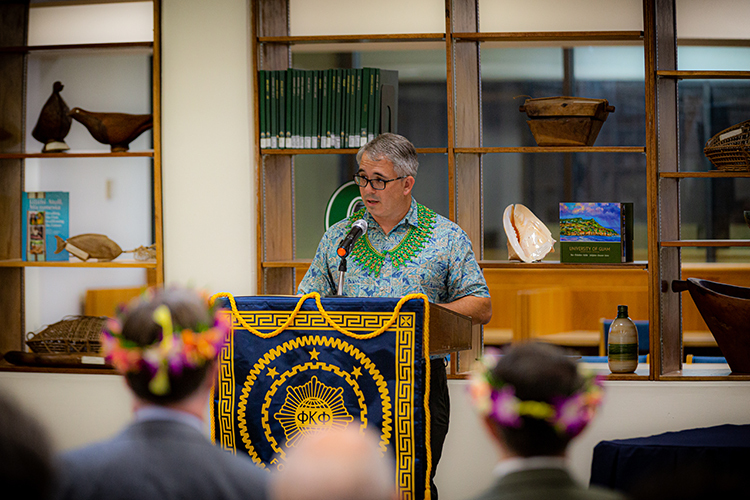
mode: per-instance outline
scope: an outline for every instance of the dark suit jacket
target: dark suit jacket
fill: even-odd
[[[531,469],[513,472],[502,477],[498,480],[486,491],[474,500],[536,500],[549,499],[572,500],[621,500],[625,498],[619,493],[595,487],[588,489],[576,483],[566,470],[560,469],[549,468],[545,469]]]
[[[113,439],[101,442],[64,454],[60,458],[60,481],[57,498],[74,500],[177,499],[267,500],[267,473],[254,465],[249,458],[235,456],[215,446],[195,428],[183,423],[166,420],[148,420],[131,424]]]

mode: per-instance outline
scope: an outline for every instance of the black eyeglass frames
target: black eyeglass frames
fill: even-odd
[[[382,179],[378,178],[370,179],[369,178],[356,174],[353,177],[355,183],[360,187],[365,188],[368,183],[376,190],[385,190],[387,183],[398,180],[406,178],[408,176],[402,176],[392,179]]]

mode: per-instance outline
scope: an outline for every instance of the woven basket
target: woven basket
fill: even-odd
[[[707,157],[717,169],[725,171],[750,171],[750,121],[745,121],[728,128],[720,132],[711,138],[706,144],[704,148],[704,153]]]
[[[82,316],[67,316],[62,320],[47,327],[27,340],[26,343],[33,353],[99,353],[101,345],[100,334],[108,317]]]

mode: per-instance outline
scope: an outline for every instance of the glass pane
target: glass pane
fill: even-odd
[[[552,48],[521,48],[501,49],[487,43],[482,50],[482,89],[483,145],[490,147],[537,146],[526,122],[528,117],[519,110],[525,99],[564,95],[564,57],[571,57],[573,61],[571,76],[572,94],[579,97],[606,99],[616,110],[609,114],[596,140],[595,146],[643,146],[645,142],[645,104],[643,51],[641,47],[577,47],[572,49]]]
[[[548,228],[559,242],[559,202],[634,202],[634,260],[647,260],[646,167],[645,154],[544,154],[486,154],[483,161],[484,210],[484,259],[489,260],[507,260],[507,240],[503,226],[503,212],[508,205],[518,203],[525,204]],[[556,250],[543,260],[559,261],[559,244],[555,244]]]
[[[637,0],[621,0],[614,2],[603,2],[599,0],[582,0],[562,2],[555,0],[527,0],[520,2],[513,0],[479,0],[480,28],[485,32],[506,31],[588,31],[611,30],[643,30],[642,12],[643,4]]]
[[[406,137],[418,148],[435,147],[447,148],[447,102],[446,67],[444,45],[438,44],[421,43],[408,45],[412,47],[418,46],[415,50],[399,50],[389,51],[372,49],[376,47],[381,48],[383,44],[357,44],[367,50],[353,51],[350,44],[342,44],[335,47],[336,52],[331,52],[331,45],[324,48],[313,46],[294,46],[292,57],[293,67],[299,69],[355,68],[370,67],[398,71],[399,86],[398,91],[398,107],[397,132]],[[395,49],[400,46],[387,43]]]
[[[429,33],[442,33],[445,29],[445,4],[443,0],[411,0],[407,2],[400,0],[382,0],[375,2],[368,0],[289,0],[290,23],[290,35],[328,35],[355,34]]]
[[[295,233],[296,258],[309,259],[313,257],[319,242],[325,231],[325,219],[326,209],[332,195],[341,185],[350,181],[357,168],[355,155],[300,155],[294,157]],[[420,203],[447,217],[448,211],[448,171],[446,155],[432,154],[419,154],[420,167],[413,193],[414,198]]]
[[[680,180],[681,232],[681,239],[750,239],[750,229],[743,217],[743,211],[750,210],[750,178],[722,179],[702,179],[688,178]],[[750,248],[744,247],[716,248],[697,248],[690,247],[682,249],[682,262],[747,262],[750,257]]]

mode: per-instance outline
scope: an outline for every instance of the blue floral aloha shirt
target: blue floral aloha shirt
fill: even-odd
[[[347,258],[347,268],[342,295],[352,297],[393,297],[398,298],[411,293],[424,293],[432,303],[448,303],[466,296],[490,297],[488,286],[476,260],[468,236],[457,224],[437,214],[432,234],[420,252],[398,268],[394,266],[388,251],[395,248],[406,235],[410,227],[418,225],[418,203],[412,198],[410,211],[387,236],[372,216],[366,210],[363,218],[368,224],[368,230],[365,236],[376,251],[386,256],[378,277],[363,267],[351,256]],[[330,227],[323,236],[310,267],[298,288],[298,293],[318,292],[323,296],[337,293],[340,258],[335,251],[351,226],[351,221],[345,219]]]

